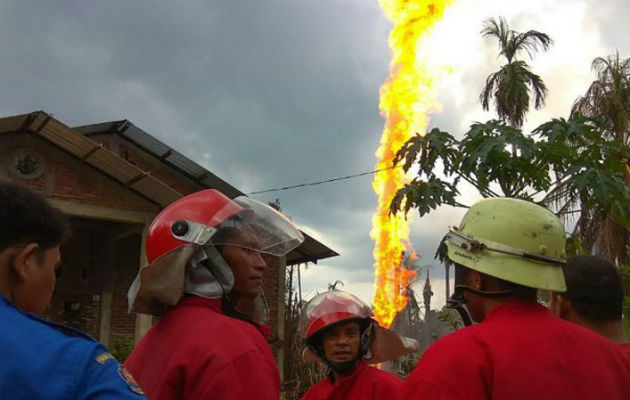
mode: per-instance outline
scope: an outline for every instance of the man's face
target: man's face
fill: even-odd
[[[234,276],[234,286],[231,293],[238,297],[253,298],[258,297],[262,284],[262,276],[267,266],[261,255],[258,251],[254,250],[260,247],[253,234],[243,232],[230,240],[230,244],[223,245],[221,251],[222,256],[231,269]]]
[[[323,332],[323,345],[325,357],[330,361],[340,363],[354,360],[358,355],[360,347],[361,335],[360,324],[355,321],[338,324],[328,329]]]
[[[43,314],[50,302],[56,281],[56,272],[61,260],[59,246],[54,246],[42,252],[35,251],[25,257],[23,269],[23,280],[15,289],[13,299],[16,306],[23,311],[30,312],[37,314]]]

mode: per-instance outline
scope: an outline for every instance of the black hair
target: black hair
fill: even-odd
[[[26,186],[11,181],[0,181],[0,252],[11,246],[20,243],[37,243],[42,251],[63,243],[70,234],[70,227],[67,218],[58,210],[48,204],[44,198]]]
[[[623,292],[620,274],[613,264],[598,256],[577,256],[567,260],[564,270],[567,292],[558,294],[570,301],[575,311],[582,317],[597,322],[620,321],[622,313]]]

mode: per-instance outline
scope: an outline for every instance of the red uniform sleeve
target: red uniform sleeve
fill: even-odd
[[[190,398],[202,400],[207,399],[238,400],[246,399],[269,400],[279,400],[279,376],[276,365],[272,365],[264,355],[256,351],[251,351],[242,355],[224,368],[204,385],[196,385]]]

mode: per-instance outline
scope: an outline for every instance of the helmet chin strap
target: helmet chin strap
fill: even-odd
[[[465,307],[466,301],[464,297],[463,298],[463,293],[454,293],[447,301],[446,307],[450,309],[457,311],[464,324],[464,326],[468,326],[472,325],[472,320],[468,311]]]
[[[456,285],[453,295],[447,300],[447,308],[456,310],[459,314],[465,326],[469,326],[472,325],[472,319],[468,311],[465,307],[466,301],[464,294],[467,291],[486,298],[505,298],[514,296],[519,294],[524,290],[519,288],[510,289],[498,291],[487,291],[478,289],[465,285]]]
[[[335,362],[331,361],[326,357],[322,346],[312,346],[311,348],[320,359],[325,363],[329,370],[327,373],[334,372],[340,375],[347,375],[353,372],[359,362],[363,357],[362,351],[359,351],[357,355],[352,359],[348,361],[340,362]]]

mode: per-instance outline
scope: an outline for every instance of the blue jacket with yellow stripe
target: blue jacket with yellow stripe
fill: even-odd
[[[71,399],[97,399],[101,400],[118,399],[145,399],[140,388],[126,370],[108,351],[104,346],[84,333],[68,326],[48,321],[29,313],[22,312],[0,294],[0,400]]]

